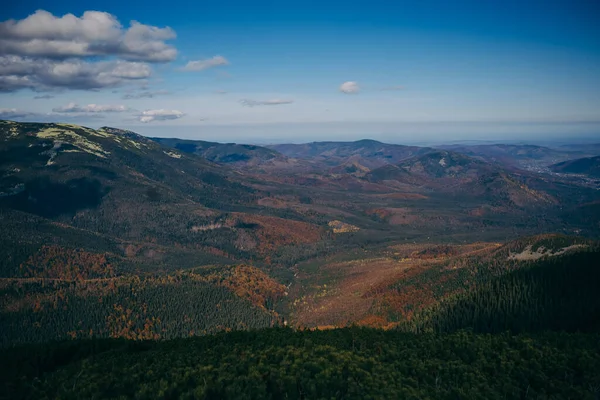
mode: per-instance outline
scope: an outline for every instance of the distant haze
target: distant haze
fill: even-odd
[[[162,126],[137,125],[124,127],[147,136],[164,137],[172,137],[223,142],[251,143],[256,144],[301,143],[316,141],[353,141],[363,139],[373,139],[388,143],[424,145],[470,141],[497,143],[507,142],[548,143],[600,142],[600,123],[555,124],[477,123],[456,122],[438,123],[354,123],[332,122],[317,124],[272,124],[180,126],[167,128]]]

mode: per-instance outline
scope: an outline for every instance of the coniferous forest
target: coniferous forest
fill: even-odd
[[[547,330],[573,332],[600,332],[600,297],[597,292],[600,287],[600,251],[585,251],[565,257],[550,258],[540,261],[527,263],[520,268],[482,282],[475,289],[444,298],[441,302],[423,311],[402,325],[403,329],[416,332],[452,332],[462,329],[467,329],[479,333],[498,333],[509,331],[514,333],[543,331]]]
[[[360,328],[347,328],[325,331],[295,331],[289,328],[275,328],[261,331],[221,333],[217,335],[161,342],[151,341],[102,340],[70,342],[41,346],[14,348],[3,354],[2,386],[5,398],[64,399],[96,398],[109,399],[209,399],[220,398],[243,399],[382,399],[393,398],[416,399],[432,398],[441,399],[596,399],[600,391],[600,335],[594,334],[549,332],[530,334],[476,334],[463,331],[450,334],[416,334]]]
[[[313,330],[276,327],[256,330],[274,324],[268,318],[250,314],[236,316],[236,302],[227,311],[232,320],[247,320],[249,325],[230,328],[251,330],[167,340],[153,324],[160,324],[159,319],[123,324],[131,318],[126,308],[108,320],[116,322],[121,317],[121,327],[128,334],[115,334],[115,339],[79,339],[35,345],[16,345],[4,352],[3,393],[5,398],[73,399],[86,398],[185,399],[240,398],[345,399],[385,398],[494,399],[517,398],[550,399],[596,399],[600,393],[600,334],[598,328],[600,304],[596,291],[600,283],[600,252],[591,250],[560,257],[543,259],[490,278],[475,289],[452,296],[418,313],[392,330],[380,330],[355,326],[330,330]],[[180,315],[194,312],[193,305],[165,303],[170,312]],[[195,295],[205,308],[215,295],[199,286]],[[192,288],[179,284],[176,291],[161,294],[162,301]],[[179,327],[170,327],[175,336],[186,336],[178,333]],[[143,294],[151,303],[152,291]],[[176,319],[160,315],[172,324]],[[86,316],[84,304],[79,312]]]

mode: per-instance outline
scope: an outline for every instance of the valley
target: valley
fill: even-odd
[[[257,384],[256,396],[310,393],[360,393],[362,387],[383,396],[398,392],[399,388],[371,384],[391,372],[390,357],[399,360],[393,370],[409,371],[397,377],[404,388],[421,381],[416,399],[434,393],[450,396],[464,383],[466,397],[487,392],[468,379],[461,383],[433,357],[424,366],[414,351],[434,354],[438,345],[478,350],[468,361],[448,351],[440,358],[458,357],[464,370],[477,360],[485,371],[496,370],[487,364],[499,346],[509,349],[543,343],[547,355],[561,354],[562,343],[579,343],[554,365],[560,372],[576,364],[575,358],[595,347],[588,335],[598,335],[600,310],[596,289],[600,283],[600,191],[592,184],[594,175],[571,174],[549,163],[542,172],[527,167],[529,161],[548,163],[558,155],[538,157],[512,149],[499,159],[488,159],[484,150],[442,149],[387,144],[370,140],[261,147],[175,139],[147,138],[130,131],[107,127],[96,129],[67,124],[0,122],[0,326],[0,345],[19,369],[2,372],[7,382],[0,394],[68,396],[59,382],[81,377],[76,392],[84,397],[96,392],[110,398],[112,392],[95,387],[94,376],[109,364],[116,368],[136,368],[149,376],[157,369],[171,376],[156,388],[145,378],[127,378],[133,388],[117,390],[139,398],[182,396],[192,398],[235,397]],[[550,387],[542,383],[520,384],[513,363],[502,379],[514,388],[495,387],[496,392],[515,395],[532,391],[586,396],[595,377],[583,372],[571,376],[571,386]],[[424,377],[423,368],[433,368],[451,382],[445,387]],[[162,364],[150,367],[145,354],[158,354]],[[122,376],[106,374],[107,385],[118,385]],[[283,377],[272,362],[292,365]],[[343,378],[307,378],[316,371]]]
[[[173,139],[149,139],[133,132],[107,127],[98,130],[67,124],[30,124],[5,121],[0,123],[1,180],[0,221],[3,227],[1,277],[4,303],[2,343],[38,341],[52,337],[138,337],[167,338],[241,328],[257,328],[283,324],[297,328],[340,327],[354,324],[391,329],[450,295],[473,289],[461,270],[448,265],[466,265],[468,269],[484,255],[492,259],[497,252],[521,238],[544,234],[596,237],[600,231],[599,215],[600,193],[586,185],[514,167],[519,160],[546,157],[544,148],[505,149],[503,158],[487,163],[484,148],[446,150],[387,144],[371,140],[262,147]],[[188,293],[171,305],[157,300],[171,293]],[[181,312],[190,316],[211,309],[202,320],[181,318]],[[196,306],[188,302],[191,294],[202,300]],[[503,256],[493,262],[520,263]],[[236,284],[224,283],[233,270]],[[559,151],[547,151],[552,158]]]

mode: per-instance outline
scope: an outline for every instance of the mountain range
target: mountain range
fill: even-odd
[[[402,307],[417,307],[391,290],[407,270],[414,279],[464,279],[463,275],[448,277],[434,268],[441,258],[456,265],[472,265],[471,254],[491,251],[497,243],[513,241],[516,237],[551,232],[595,236],[600,230],[596,217],[600,212],[599,191],[546,173],[539,173],[450,150],[387,144],[369,140],[264,147],[177,139],[148,138],[131,131],[108,127],[97,129],[68,124],[19,123],[0,121],[0,222],[2,226],[0,270],[5,306],[2,312],[3,344],[66,337],[115,336],[131,338],[170,338],[229,329],[263,328],[275,325],[324,326],[358,322],[372,326],[396,326]],[[591,243],[558,238],[560,249]],[[432,298],[419,293],[425,304],[431,304]],[[504,254],[489,259],[507,261]]]
[[[547,166],[561,161],[570,160],[590,155],[595,155],[598,149],[591,148],[585,149],[577,148],[572,150],[567,148],[552,148],[538,145],[518,144],[483,144],[479,145],[452,145],[440,146],[440,148],[457,152],[492,163],[496,163],[508,167],[514,167],[521,168],[535,165],[540,166]]]

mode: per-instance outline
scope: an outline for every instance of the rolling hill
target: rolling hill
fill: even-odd
[[[527,185],[540,185],[540,181],[530,175],[524,175],[505,170],[498,166],[459,153],[441,150],[430,152],[401,162],[395,165],[387,165],[371,171],[364,176],[368,181],[379,183],[411,185],[423,191],[432,192],[443,192],[464,198],[478,199],[482,206],[494,207],[497,212],[502,209],[506,212],[514,211],[520,208],[534,207],[554,204],[558,203],[554,197],[543,190],[537,190]]]
[[[590,274],[590,282],[595,282],[598,273],[595,261],[598,256],[599,242],[579,237],[552,234],[546,234],[512,240],[504,243],[493,242],[449,243],[423,243],[401,242],[381,249],[376,253],[357,253],[353,257],[332,257],[322,260],[298,264],[298,281],[292,287],[292,295],[297,298],[290,310],[289,319],[291,324],[313,327],[358,325],[391,329],[423,318],[421,326],[425,326],[429,315],[441,305],[449,304],[457,296],[469,295],[500,280],[517,270],[535,268],[540,274],[536,278],[544,282],[544,268],[555,262],[564,266],[561,273],[569,273],[569,268],[573,269],[571,287],[582,286],[580,301],[589,303],[590,307],[582,306],[585,310],[593,311],[593,287],[583,283],[585,274]],[[567,298],[569,293],[559,295]],[[582,324],[585,319],[580,315]],[[575,276],[575,270],[581,273]]]
[[[586,154],[581,151],[572,151],[565,149],[564,150],[535,145],[513,144],[486,144],[484,145],[451,145],[441,146],[441,148],[470,156],[487,162],[500,164],[506,167],[526,167],[534,165],[547,166],[561,161],[573,159],[581,157]]]
[[[26,251],[14,255],[16,242],[34,249],[48,242],[68,247],[70,241],[81,244],[86,251],[109,251],[115,254],[115,263],[127,268],[170,268],[236,260],[265,259],[267,248],[313,242],[320,237],[322,230],[298,213],[262,207],[256,202],[268,194],[253,186],[259,181],[199,157],[166,147],[135,133],[112,128],[91,129],[74,125],[22,123],[0,122],[0,217],[4,226],[16,227],[1,239],[11,270],[2,270],[6,277],[16,274],[15,267],[28,256]],[[84,240],[62,240],[77,235],[88,238]],[[47,228],[43,230],[36,228],[38,224]]]
[[[285,161],[286,157],[274,150],[265,147],[250,145],[230,143],[224,144],[225,143],[210,142],[198,140],[189,140],[169,138],[150,138],[156,142],[175,149],[184,153],[190,153],[198,155],[212,162],[226,164],[239,164],[247,166],[258,165],[266,162]]]
[[[600,178],[600,155],[595,157],[581,158],[574,160],[567,161],[555,164],[550,166],[550,169],[555,172],[571,174],[581,174],[596,178]]]
[[[462,244],[457,254],[472,248],[464,242],[492,240],[550,231],[593,233],[600,229],[592,218],[584,217],[582,205],[597,205],[598,192],[525,173],[519,173],[455,152],[387,145],[372,141],[318,145],[316,159],[297,159],[280,156],[270,159],[272,150],[243,146],[203,148],[225,156],[230,151],[248,151],[249,164],[229,158],[213,158],[217,163],[195,154],[169,147],[130,131],[107,127],[94,129],[68,124],[21,123],[1,121],[0,134],[0,291],[3,301],[0,318],[4,327],[1,343],[87,337],[172,338],[221,330],[258,328],[306,320],[309,311],[319,316],[319,325],[331,324],[353,312],[368,317],[370,304],[388,304],[363,287],[364,283],[387,288],[397,276],[398,264],[379,260],[370,265],[368,276],[354,270],[356,263],[313,271],[307,281],[305,265],[314,266],[331,259],[376,256],[396,245],[437,243]],[[324,284],[321,274],[333,274],[343,283],[332,302],[339,318],[323,309],[295,308],[294,303]],[[352,294],[360,290],[365,290],[366,302]],[[314,300],[329,299],[327,288]],[[351,279],[363,276],[362,284]],[[416,257],[420,264],[428,255]]]
[[[270,145],[268,147],[290,157],[304,159],[308,159],[326,164],[326,165],[333,166],[344,163],[351,157],[360,157],[361,164],[368,168],[375,168],[387,164],[395,164],[402,160],[430,151],[430,149],[421,147],[388,144],[373,140],[366,139],[353,142],[316,142],[304,144],[292,144]]]
[[[0,121],[0,222],[3,234],[0,240],[0,295],[3,299],[0,318],[3,329],[0,341],[4,344],[76,337],[116,337],[147,338],[204,334],[225,329],[244,329],[273,326],[283,321],[273,309],[277,299],[283,295],[283,286],[264,272],[280,246],[289,250],[315,243],[328,231],[298,213],[260,206],[256,201],[269,194],[254,187],[256,180],[198,156],[166,147],[133,132],[107,127],[96,130],[71,124],[46,124]],[[262,270],[244,262],[262,266]]]

